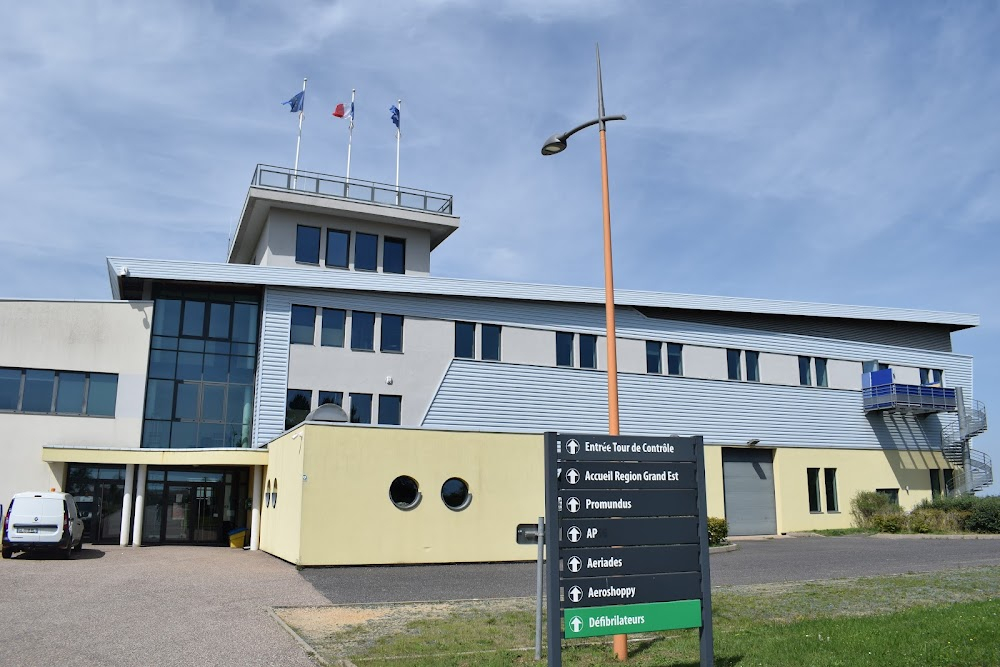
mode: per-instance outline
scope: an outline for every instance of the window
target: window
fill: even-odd
[[[86,373],[59,372],[57,387],[55,412],[65,414],[82,414],[84,409]]]
[[[380,350],[383,352],[402,352],[403,328],[403,316],[387,314],[381,316],[382,321]]]
[[[116,402],[118,376],[114,374],[8,368],[0,368],[0,411],[97,416],[114,416]]]
[[[682,359],[683,345],[675,343],[667,343],[668,374],[675,376],[683,376],[683,363]]]
[[[819,481],[819,468],[807,468],[809,502],[809,511],[812,513],[821,513],[821,505]]]
[[[357,270],[364,270],[373,271],[377,270],[377,254],[378,236],[359,232],[355,234],[355,249],[354,268]]]
[[[481,324],[481,358],[485,360],[499,361],[501,358],[501,326],[492,324]]]
[[[287,394],[285,424],[285,429],[287,430],[296,426],[305,420],[311,409],[312,394],[311,390],[288,389]]]
[[[567,332],[556,332],[556,362],[557,366],[574,366],[574,356],[573,352],[574,342],[574,334]]]
[[[343,347],[345,342],[346,316],[346,310],[325,308],[322,311],[321,340],[321,346]]]
[[[475,323],[467,322],[455,322],[455,352],[454,356],[457,358],[475,358]]]
[[[293,344],[303,344],[312,345],[314,342],[314,332],[315,326],[316,308],[311,306],[292,305],[291,310],[291,323],[290,342]]]
[[[661,355],[662,344],[658,341],[646,341],[646,372],[650,374],[658,374],[662,372]]]
[[[19,405],[21,390],[22,370],[18,368],[0,368],[0,411],[16,411]]]
[[[800,385],[805,386],[812,386],[811,369],[811,357],[799,356],[798,359],[799,367]]]
[[[401,274],[405,273],[405,239],[390,238],[385,237],[383,247],[383,272]]]
[[[946,495],[953,490],[954,484],[954,470],[950,468],[945,468],[947,469],[942,469],[943,479],[943,491]]]
[[[406,475],[401,475],[394,479],[389,488],[389,496],[392,503],[398,508],[402,510],[406,510],[414,508],[419,502],[421,498],[419,491],[419,483],[413,478]]]
[[[733,380],[742,380],[741,367],[741,351],[734,349],[727,349],[727,357],[728,379]]]
[[[932,498],[938,498],[941,494],[941,484],[940,469],[929,469],[930,479],[930,485],[932,496]]]
[[[397,395],[380,395],[378,409],[378,423],[382,425],[400,425],[401,421],[401,403],[402,397]]]
[[[372,394],[350,393],[350,423],[370,424],[372,413]]]
[[[597,369],[597,336],[589,334],[579,334],[580,356],[580,368]]]
[[[327,233],[326,262],[326,266],[331,267],[348,268],[349,264],[349,254],[350,232],[330,229]]]
[[[314,264],[319,265],[320,235],[320,229],[317,227],[298,225],[296,233],[296,245],[295,258],[296,262]]]
[[[459,478],[450,478],[443,483],[441,490],[441,498],[445,505],[451,510],[458,511],[465,509],[470,504],[472,499],[467,482]]]
[[[746,360],[747,380],[753,382],[760,382],[759,365],[759,352],[749,350],[745,352]]]
[[[832,468],[824,468],[825,484],[826,506],[826,512],[839,512],[839,506],[837,494],[836,473],[836,469]]]
[[[318,405],[322,405],[332,403],[342,407],[343,403],[343,392],[327,391],[319,391],[318,400]]]
[[[898,497],[899,489],[897,488],[885,488],[883,489],[876,489],[876,493],[884,495],[889,499],[892,504],[898,505],[899,503]]]
[[[374,332],[375,314],[371,312],[352,311],[352,320],[351,345],[352,350],[363,350],[374,351]]]
[[[926,385],[943,386],[943,371],[939,369],[920,368],[920,385]]]
[[[53,393],[55,382],[55,372],[47,370],[37,370],[27,369],[25,373],[21,410],[23,412],[48,413],[52,411],[53,401]]]
[[[827,360],[828,359],[816,357],[814,361],[815,365],[816,379],[816,386],[821,387],[828,387]]]

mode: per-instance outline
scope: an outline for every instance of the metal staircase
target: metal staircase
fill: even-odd
[[[978,400],[965,401],[960,389],[958,395],[958,418],[942,429],[942,449],[945,459],[950,463],[962,469],[956,471],[949,485],[948,492],[973,493],[993,484],[992,462],[989,456],[970,447],[970,439],[987,430],[987,416],[984,404]]]

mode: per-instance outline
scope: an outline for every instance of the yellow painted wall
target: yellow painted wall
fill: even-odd
[[[517,523],[534,523],[544,511],[543,440],[542,435],[440,431],[416,429],[306,424],[270,443],[263,491],[278,481],[278,508],[262,506],[261,549],[299,565],[333,565],[534,560],[537,548],[514,542]],[[778,533],[851,526],[850,501],[858,491],[898,487],[901,507],[908,510],[931,495],[928,469],[950,468],[939,453],[833,449],[778,448],[774,455],[775,499]],[[705,451],[708,515],[725,517],[725,503],[721,446],[707,445]],[[400,510],[389,500],[389,486],[400,475],[412,476],[419,483],[422,501],[412,510]],[[451,476],[466,480],[474,500],[462,511],[449,510],[440,499],[441,485]],[[837,468],[838,513],[826,512],[823,468]],[[809,513],[807,468],[820,468],[821,513]]]
[[[303,515],[303,477],[304,433],[307,427],[301,427],[280,437],[268,445],[268,464],[264,470],[264,482],[261,489],[262,495],[277,488],[277,502],[270,507],[262,500],[261,505],[260,549],[292,563],[300,564]]]
[[[535,558],[536,546],[515,543],[516,524],[534,522],[544,513],[542,436],[537,435],[455,432],[348,426],[305,425],[305,455],[303,491],[301,565],[423,563],[528,560]],[[389,499],[389,485],[398,475],[407,475],[417,480],[422,497],[418,506],[408,511],[399,510]],[[440,497],[441,485],[452,476],[467,481],[473,500],[463,511],[447,509]]]
[[[951,468],[939,452],[918,451],[778,448],[775,453],[774,462],[775,496],[779,532],[851,527],[850,501],[860,491],[873,491],[879,488],[899,488],[899,503],[904,510],[909,510],[923,500],[931,498],[929,469]],[[807,468],[820,468],[821,513],[809,513]],[[839,513],[826,512],[825,468],[835,468]]]

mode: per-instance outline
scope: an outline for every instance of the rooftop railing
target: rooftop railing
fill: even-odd
[[[312,172],[259,164],[254,173],[252,186],[285,190],[326,197],[368,202],[451,215],[453,210],[453,199],[451,195],[357,179],[351,179]]]

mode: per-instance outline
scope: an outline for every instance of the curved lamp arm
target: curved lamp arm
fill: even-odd
[[[564,133],[551,136],[544,144],[541,150],[542,155],[552,155],[563,151],[566,147],[566,142],[569,137],[578,132],[590,126],[609,121],[620,120],[626,120],[626,115],[614,115],[612,116],[604,116],[584,123]]]

